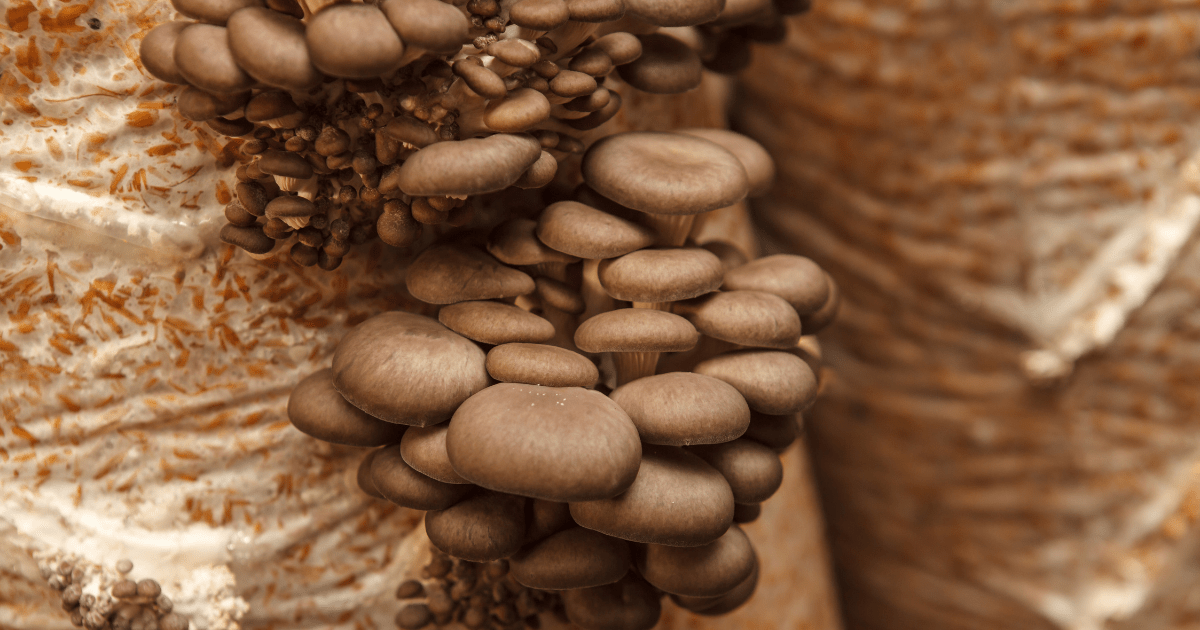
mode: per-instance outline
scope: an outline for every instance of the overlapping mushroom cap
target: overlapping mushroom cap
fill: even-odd
[[[428,426],[448,419],[461,403],[491,383],[485,367],[485,355],[475,344],[445,328],[442,324],[423,316],[404,312],[389,312],[372,317],[356,327],[343,338],[333,356],[334,385],[347,401],[370,414],[388,422],[413,426]]]
[[[332,369],[323,369],[303,379],[289,397],[287,412],[292,424],[302,432],[327,442],[351,446],[377,446],[399,442],[405,432],[404,426],[381,421],[348,403],[334,387]]]

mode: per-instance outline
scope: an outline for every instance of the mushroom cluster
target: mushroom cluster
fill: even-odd
[[[220,239],[258,257],[284,252],[296,264],[334,270],[353,246],[377,238],[394,247],[413,247],[427,230],[432,236],[472,224],[477,207],[467,199],[512,187],[535,189],[554,181],[561,161],[584,150],[580,135],[610,120],[622,106],[618,85],[662,95],[687,91],[700,84],[703,68],[730,74],[749,63],[749,42],[778,42],[784,35],[782,16],[808,8],[804,0],[391,0],[361,3],[342,0],[171,0],[184,19],[161,24],[148,33],[139,47],[142,64],[156,79],[185,86],[176,101],[182,117],[205,124],[214,133],[235,138],[241,161]],[[659,29],[695,26],[689,44]]]
[[[566,618],[586,630],[645,629],[657,622],[663,596],[696,613],[716,615],[735,609],[753,594],[758,574],[756,552],[739,524],[752,521],[783,480],[779,454],[797,438],[797,415],[815,401],[819,360],[808,337],[832,320],[839,300],[829,276],[806,257],[778,255],[753,260],[721,240],[697,244],[692,237],[709,214],[767,189],[775,172],[761,146],[733,131],[708,130],[616,133],[593,143],[581,157],[582,182],[568,198],[496,224],[490,231],[455,231],[421,249],[406,272],[407,291],[437,312],[436,319],[409,312],[384,312],[357,325],[337,345],[331,367],[309,376],[292,392],[288,412],[297,429],[331,443],[373,448],[362,460],[357,480],[364,493],[426,513],[425,528],[432,546],[474,571],[492,571],[521,588],[559,592]],[[490,613],[495,606],[470,586],[448,602],[414,604],[398,623],[404,628],[470,618],[477,626],[506,627],[523,622]]]
[[[69,560],[62,560],[55,565],[43,567],[43,576],[51,587],[61,593],[62,608],[69,613],[72,625],[90,630],[188,630],[190,624],[188,618],[173,611],[174,603],[162,590],[158,582],[152,579],[132,580],[128,576],[135,566],[128,560],[119,560],[115,566],[118,577],[114,582],[104,571],[98,575]],[[88,586],[88,582],[99,582],[99,592],[88,592],[97,590]]]

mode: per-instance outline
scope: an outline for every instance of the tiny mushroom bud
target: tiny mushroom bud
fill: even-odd
[[[549,590],[560,590],[586,588],[617,582],[628,572],[631,560],[628,542],[580,527],[573,527],[553,534],[518,553],[510,562],[511,575],[516,582],[530,588]]]
[[[621,386],[611,393],[610,397],[626,411],[638,429],[641,439],[646,443],[668,445],[715,444],[732,441],[745,433],[751,422],[751,412],[744,398],[731,385],[712,377],[686,372],[676,372],[645,377]]]
[[[179,71],[174,60],[174,50],[176,42],[180,34],[192,22],[184,21],[171,21],[159,25],[152,29],[143,39],[139,48],[139,57],[143,65],[150,74],[156,78],[165,82],[175,84],[184,84],[188,82]]]
[[[301,381],[293,390],[288,401],[287,412],[292,425],[304,433],[327,442],[349,446],[370,447],[399,442],[404,433],[404,427],[382,421],[369,415],[346,402],[333,386],[333,371],[327,368],[314,373]]]
[[[742,346],[787,349],[794,347],[801,337],[801,321],[795,310],[782,298],[774,294],[760,291],[722,291],[675,304],[674,311],[687,319],[704,335]]]
[[[496,346],[487,353],[486,366],[491,377],[500,382],[521,383],[551,387],[591,387],[599,380],[599,372],[591,361],[579,354],[566,349],[548,345],[523,343],[510,343]]]
[[[598,392],[576,388],[553,388],[522,384],[502,383],[484,390],[463,403],[451,419],[447,441],[447,450],[455,471],[473,483],[494,490],[554,501],[573,501],[612,497],[626,489],[637,474],[641,448],[635,427],[620,407]]]
[[[703,68],[701,60],[696,52],[686,44],[676,38],[659,33],[640,36],[642,47],[642,54],[635,60],[618,67],[618,73],[622,80],[641,91],[658,94],[676,94],[686,92],[699,86],[703,76]]]
[[[431,304],[450,304],[472,300],[502,299],[532,293],[535,288],[533,279],[524,273],[501,264],[488,254],[468,246],[456,245],[435,245],[425,250],[413,260],[407,272],[406,283],[409,292],[418,299]]]
[[[351,147],[351,140],[349,136],[345,131],[333,126],[326,126],[321,131],[314,142],[314,148],[318,154],[328,157],[340,154],[348,151]]]
[[[574,118],[563,121],[568,126],[574,129],[584,131],[594,129],[598,127],[614,117],[621,107],[622,103],[622,98],[618,93],[612,92],[608,104],[599,110],[593,112],[581,118]],[[564,147],[562,150],[567,151]]]
[[[441,0],[386,0],[379,5],[388,20],[404,42],[408,45],[431,50],[438,53],[455,53],[469,38],[469,22],[459,9]]]
[[[384,421],[413,426],[428,426],[446,420],[462,402],[488,385],[490,381],[485,368],[485,355],[475,344],[452,332],[436,321],[419,315],[402,312],[388,312],[370,318],[350,331],[339,344],[333,356],[334,386],[351,404]]]
[[[585,630],[649,630],[657,624],[661,615],[660,593],[631,571],[625,578],[613,584],[565,591],[562,596],[566,616],[574,624]]]
[[[304,23],[297,19],[263,7],[250,7],[237,12],[230,18],[227,26],[230,46],[234,59],[245,72],[264,84],[295,91],[304,91],[321,84],[323,76],[312,63],[307,48]]]
[[[759,503],[765,501],[779,489],[783,479],[783,469],[777,454],[768,447],[748,439],[737,439],[727,443],[691,446],[689,451],[699,456],[720,472],[730,485],[736,503]]]
[[[189,84],[206,91],[216,93],[240,92],[248,89],[254,85],[254,79],[238,66],[230,48],[226,27],[196,23],[182,29],[176,40],[173,56],[176,68]]]
[[[531,136],[523,134],[495,134],[485,138],[439,143],[426,147],[409,158],[396,172],[394,184],[398,189],[411,196],[462,196],[497,192],[513,184],[541,155],[540,143]],[[379,186],[383,191],[390,183],[385,179]]]
[[[233,93],[215,94],[194,87],[188,86],[182,90],[177,98],[176,106],[181,115],[186,119],[199,122],[209,120],[232,112],[245,105],[250,97],[250,91]]]
[[[408,604],[397,613],[395,620],[397,627],[403,630],[418,630],[429,625],[435,620],[427,605],[423,604]]]
[[[396,69],[404,53],[404,44],[378,6],[367,4],[338,4],[323,10],[310,19],[306,32],[307,47],[313,63],[320,70],[333,76],[356,79],[368,79],[378,77]]]
[[[220,238],[222,242],[238,247],[252,254],[268,254],[275,246],[275,241],[266,235],[260,226],[239,227],[228,223],[220,231]]]
[[[488,562],[509,557],[519,549],[523,542],[525,529],[524,508],[525,498],[483,490],[468,497],[456,505],[447,509],[429,512],[425,519],[426,532],[432,545],[439,550],[454,557],[474,562]]]
[[[553,338],[555,330],[551,323],[539,316],[511,305],[488,301],[465,301],[446,306],[439,311],[438,320],[452,330],[474,341],[494,345],[510,343],[540,343],[548,341]]]
[[[645,445],[635,481],[625,492],[613,498],[569,503],[571,515],[579,525],[625,540],[683,547],[705,545],[721,537],[732,523],[734,504],[732,491],[722,475],[698,457],[678,447]]]
[[[562,0],[520,0],[510,8],[510,20],[519,26],[538,31],[550,31],[566,23],[571,17],[567,4]]]
[[[429,477],[417,471],[404,461],[402,457],[400,443],[380,449],[371,463],[371,480],[374,487],[384,498],[400,506],[420,510],[443,510],[456,504],[471,491],[471,486],[463,484],[448,484]]]
[[[384,203],[383,210],[376,223],[377,234],[382,241],[389,245],[402,248],[412,246],[421,237],[423,229],[420,223],[413,218],[410,207],[399,200],[390,200]]]
[[[732,525],[721,537],[706,545],[694,547],[676,547],[654,544],[647,545],[637,556],[637,566],[640,574],[652,585],[671,594],[698,597],[713,597],[729,592],[753,574],[757,560],[749,539],[739,526]]]
[[[447,423],[433,426],[409,428],[404,434],[401,443],[401,454],[406,463],[419,472],[444,483],[457,484],[465,484],[470,483],[454,470],[448,458],[446,447]]]
[[[262,0],[171,0],[172,6],[183,15],[208,24],[219,25],[224,25],[234,13],[244,8],[253,7],[262,7]]]
[[[743,395],[752,410],[767,414],[779,415],[797,412],[807,408],[815,399],[817,391],[817,381],[812,369],[800,358],[790,353],[777,351],[744,350],[728,353],[706,360],[695,366],[694,372],[711,376],[726,381]]]

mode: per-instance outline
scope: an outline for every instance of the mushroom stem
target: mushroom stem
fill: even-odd
[[[586,306],[584,313],[579,316],[578,322],[581,323],[596,315],[613,309],[615,302],[600,283],[598,275],[598,267],[601,260],[584,260],[581,287],[581,294]]]
[[[556,61],[565,57],[574,52],[574,50],[599,28],[600,23],[587,23],[570,21],[548,33],[545,36],[554,42],[558,52],[550,57],[550,61]]]
[[[641,223],[654,230],[658,236],[657,244],[661,247],[680,247],[685,243],[693,225],[696,215],[664,215],[644,213],[639,218]]]
[[[555,337],[547,343],[575,352],[580,352],[573,340],[577,324],[575,316],[543,302],[541,308],[541,316],[552,324],[555,329]]]
[[[643,308],[669,312],[671,311],[672,302],[639,302],[635,301],[631,302],[632,308]]]
[[[661,352],[613,352],[612,357],[616,369],[617,383],[618,387],[635,380],[654,375]]]

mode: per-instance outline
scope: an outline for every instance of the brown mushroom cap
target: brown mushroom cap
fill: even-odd
[[[495,345],[513,343],[540,343],[548,341],[554,337],[555,331],[554,326],[548,321],[539,316],[511,305],[487,301],[467,301],[446,306],[439,311],[438,320],[452,330],[477,342]]]
[[[680,316],[658,310],[629,308],[601,313],[587,320],[576,330],[574,341],[579,348],[586,352],[677,352],[689,350],[694,347],[700,335],[689,322]]]
[[[551,262],[556,263],[571,263],[579,261],[577,257],[562,253],[547,246],[538,239],[535,233],[538,223],[531,219],[514,217],[498,225],[489,233],[487,251],[506,264],[517,266],[525,266]]]
[[[373,449],[366,454],[361,461],[356,473],[356,483],[363,492],[369,496],[379,499],[386,499],[375,487],[371,475],[371,467],[375,457],[384,449]]]
[[[642,378],[618,387],[609,396],[624,409],[636,426],[643,441],[651,444],[672,445],[713,444],[734,440],[745,432],[751,421],[751,412],[742,396],[729,384],[714,378],[694,373],[676,372]]]
[[[245,116],[249,122],[262,122],[291,115],[297,113],[299,109],[295,102],[287,92],[279,90],[267,90],[254,95],[246,105]]]
[[[606,292],[615,299],[636,302],[670,302],[692,298],[712,292],[722,285],[723,268],[719,259],[709,251],[696,247],[642,249],[617,258],[602,261],[598,268],[599,279]],[[798,334],[799,321],[798,317],[796,322]]]
[[[613,62],[601,48],[587,48],[572,57],[567,67],[571,70],[584,73],[594,77],[603,77],[610,73],[614,66]]]
[[[304,91],[321,84],[323,76],[311,62],[306,44],[304,23],[293,17],[262,7],[250,7],[239,11],[230,17],[227,25],[230,49],[239,66],[248,74],[264,84],[295,91]]]
[[[685,43],[673,37],[658,33],[640,36],[642,47],[641,54],[636,60],[618,67],[618,74],[622,80],[641,91],[656,94],[677,94],[689,91],[699,86],[703,77],[703,65],[697,53]]]
[[[801,411],[810,405],[816,397],[817,383],[814,373],[803,360],[790,353],[775,351],[744,350],[725,354],[704,361],[695,366],[694,372],[711,376],[725,381],[737,389],[744,397],[752,410],[767,414],[780,415]]]
[[[546,151],[542,151],[538,159],[518,180],[514,182],[513,186],[525,189],[535,189],[545,187],[553,181],[557,173],[558,163],[554,156]]]
[[[798,439],[801,433],[800,420],[795,414],[779,415],[770,415],[752,412],[750,424],[743,437],[758,442],[778,453],[782,452]]]
[[[840,307],[841,295],[839,287],[828,274],[825,274],[830,290],[829,296],[820,309],[811,314],[801,315],[801,319],[805,334],[812,335],[817,333],[835,320]]]
[[[225,25],[234,13],[244,8],[257,7],[262,7],[262,0],[171,0],[172,6],[183,15],[207,24],[220,25]]]
[[[343,338],[333,356],[334,386],[351,404],[384,421],[412,426],[426,426],[444,421],[466,399],[491,383],[485,368],[485,355],[475,344],[452,332],[436,321],[416,314],[401,312],[388,312],[373,317],[358,325]]]
[[[527,502],[526,511],[526,544],[532,543],[542,540],[555,533],[576,526],[570,516],[568,503],[562,502],[557,502],[538,499],[532,499]]]
[[[269,237],[265,235],[261,226],[255,225],[240,227],[231,224],[227,224],[221,228],[219,236],[222,242],[238,247],[252,254],[265,254],[271,251],[275,246],[275,241]]]
[[[531,88],[520,88],[509,93],[507,97],[492,102],[488,105],[483,119],[488,128],[496,132],[513,133],[525,131],[549,119],[551,112],[551,106],[545,95]]]
[[[524,68],[532,66],[541,58],[541,54],[536,44],[524,39],[517,38],[499,40],[488,45],[485,50],[486,53],[495,57],[500,61],[508,65],[519,68]],[[544,0],[523,0],[527,2],[540,2]],[[560,0],[547,0],[551,1],[562,1]],[[513,9],[518,8],[514,5]]]
[[[142,40],[139,47],[139,57],[143,65],[150,74],[156,78],[165,82],[175,84],[187,84],[186,80],[175,65],[174,56],[174,49],[176,41],[179,35],[192,22],[184,21],[171,21],[159,25],[153,28]]]
[[[654,244],[656,236],[652,230],[584,204],[573,201],[561,201],[550,205],[543,211],[538,220],[536,234],[541,241],[554,250],[586,259],[605,259],[623,255]]]
[[[175,67],[188,83],[207,92],[218,93],[242,92],[254,86],[254,79],[240,68],[236,62],[229,45],[227,30],[224,26],[196,23],[185,27],[176,38],[173,56]]]
[[[617,582],[627,573],[631,564],[631,557],[628,543],[581,527],[573,527],[556,533],[516,554],[510,561],[510,571],[513,578],[526,587],[547,590],[561,590],[594,587]]]
[[[624,0],[627,12],[653,24],[663,27],[694,26],[715,20],[721,13],[727,0]]]
[[[456,471],[471,482],[494,490],[554,501],[571,501],[611,497],[626,489],[637,474],[641,449],[636,429],[623,410],[602,394],[580,388],[553,388],[522,384],[501,383],[476,394],[461,405],[451,420],[447,440],[447,451]]]
[[[281,195],[267,203],[265,213],[268,218],[283,218],[310,217],[318,212],[317,206],[306,198],[294,195]]]
[[[734,523],[739,524],[743,524],[756,521],[761,515],[761,504],[739,504],[735,503]]]
[[[745,197],[748,186],[745,170],[734,155],[713,142],[687,135],[661,132],[628,132],[608,136],[594,143],[583,157],[581,170],[588,185],[602,195],[624,206],[647,213],[674,215],[696,214],[731,205]]]
[[[438,53],[456,53],[462,45],[470,39],[469,32],[470,24],[463,12],[450,4],[437,0],[385,0],[380,6],[390,23],[404,41],[409,45],[431,50]]]
[[[488,562],[506,558],[518,551],[524,540],[525,526],[524,509],[525,499],[511,495],[481,490],[448,509],[428,512],[425,518],[426,532],[433,546],[445,553],[455,557],[474,562]]]
[[[571,17],[566,3],[562,0],[521,0],[510,8],[510,20],[515,24],[524,28],[541,31],[550,31],[566,23]]]
[[[489,373],[495,380],[502,382],[521,383],[551,387],[592,387],[599,379],[599,372],[595,365],[585,357],[569,350],[549,345],[522,343],[511,343],[496,346],[488,352],[486,365]]]
[[[397,68],[404,51],[404,44],[379,7],[367,4],[336,4],[322,10],[309,20],[306,35],[307,46],[312,63],[323,72],[336,77],[367,79],[379,77]]]
[[[727,593],[713,597],[695,597],[675,595],[670,596],[675,603],[685,609],[704,616],[714,616],[723,615],[734,610],[749,600],[756,590],[759,576],[759,566],[756,556],[754,568],[750,576],[745,579],[732,590]]]
[[[801,321],[794,309],[782,298],[774,294],[758,291],[722,291],[679,303],[674,306],[675,311],[686,318],[704,335],[743,346],[785,349],[793,348],[801,337]]]
[[[615,65],[619,66],[633,62],[642,55],[642,43],[635,35],[624,32],[615,32],[602,36],[592,45],[605,52]]]
[[[408,116],[397,116],[387,123],[382,130],[385,135],[395,140],[413,145],[418,148],[423,148],[439,141],[438,134],[426,123]],[[349,142],[347,139],[347,146],[333,153],[340,153],[349,149]],[[319,144],[317,148],[321,152]]]
[[[533,279],[524,273],[501,264],[488,254],[464,245],[451,244],[430,246],[414,259],[407,272],[406,282],[409,292],[419,300],[432,304],[450,304],[464,301],[498,299],[529,294],[535,289]]]
[[[258,161],[258,166],[262,173],[300,179],[306,179],[314,175],[313,167],[301,156],[293,152],[269,150],[261,155]]]
[[[726,274],[731,270],[746,264],[749,260],[745,252],[733,244],[720,240],[706,241],[699,246],[711,252],[721,260],[723,269]]]
[[[579,22],[597,23],[614,21],[622,17],[625,12],[624,0],[566,0],[571,20]]]
[[[422,224],[416,221],[409,206],[398,200],[390,200],[384,203],[383,210],[376,223],[376,231],[381,241],[391,246],[400,248],[409,247],[416,243],[423,233]]]
[[[783,469],[778,455],[768,447],[748,439],[738,439],[730,442],[689,447],[689,451],[699,456],[721,473],[730,485],[736,503],[761,503],[774,494],[782,484],[783,476]]]
[[[632,572],[617,583],[595,587],[564,591],[562,597],[566,615],[570,621],[584,630],[649,630],[657,624],[661,615],[660,595],[656,590]]]
[[[732,523],[734,504],[732,491],[722,475],[698,457],[678,447],[645,445],[636,479],[628,490],[614,498],[570,503],[571,515],[579,525],[612,536],[630,541],[683,547],[705,545],[721,537]]]
[[[209,120],[232,112],[245,105],[250,97],[250,91],[224,94],[214,94],[189,86],[182,90],[177,98],[176,106],[181,115],[186,119],[199,122]]]
[[[371,464],[371,482],[380,495],[389,501],[406,508],[421,510],[443,510],[456,504],[471,491],[472,487],[468,485],[448,484],[431,478],[415,470],[402,459],[401,444],[397,444],[381,449],[375,456]]]
[[[720,145],[736,156],[746,171],[750,187],[749,196],[754,197],[768,193],[776,174],[774,162],[764,147],[749,137],[726,129],[708,128],[690,128],[676,131],[703,138]]]
[[[593,76],[573,70],[561,70],[549,82],[550,91],[558,96],[571,98],[589,95],[596,91],[598,85],[596,80]]]
[[[830,294],[830,285],[824,272],[817,264],[805,257],[786,254],[779,254],[756,259],[726,274],[723,285],[724,290],[741,290],[762,291],[775,294],[787,301],[802,316],[813,314],[827,302]]]
[[[511,185],[539,158],[542,151],[539,142],[530,135],[496,134],[483,138],[439,143],[426,147],[407,159],[397,172],[395,185],[404,193],[413,196],[456,196],[482,194],[499,191]]]
[[[503,98],[507,93],[507,88],[502,78],[492,70],[483,66],[477,57],[470,57],[457,61],[453,65],[453,73],[462,78],[469,88],[480,96],[486,99],[496,99]]]
[[[303,379],[293,390],[288,400],[287,413],[290,420],[297,429],[308,435],[327,442],[349,446],[372,447],[398,442],[405,433],[405,427],[381,421],[365,413],[346,402],[333,386],[333,373],[331,369],[323,369]]]
[[[535,278],[535,283],[537,295],[545,304],[570,314],[579,314],[585,311],[586,304],[580,292],[565,283],[546,277],[542,276]]]
[[[640,574],[653,586],[672,594],[696,597],[713,597],[729,592],[753,574],[757,559],[748,537],[737,525],[731,525],[725,533],[716,540],[706,545],[694,547],[676,547],[653,544],[648,545],[637,554],[636,562]]]
[[[466,484],[470,483],[455,472],[449,461],[446,451],[446,437],[448,425],[444,423],[427,427],[413,427],[404,432],[403,438],[400,443],[402,458],[415,470],[431,478],[444,483],[455,484]]]

